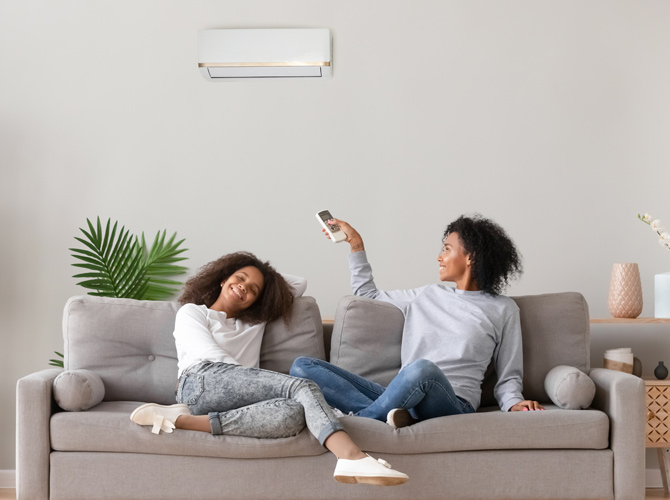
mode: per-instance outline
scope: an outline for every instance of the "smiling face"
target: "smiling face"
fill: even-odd
[[[438,256],[440,280],[443,281],[455,282],[458,289],[472,289],[471,272],[470,266],[471,260],[469,255],[463,246],[457,233],[453,232],[445,239],[442,253]]]
[[[256,300],[262,292],[264,284],[264,279],[263,275],[259,269],[253,266],[249,266],[240,269],[231,275],[227,280],[222,283],[220,296],[211,309],[227,312],[228,317],[234,317],[237,313],[250,307]]]

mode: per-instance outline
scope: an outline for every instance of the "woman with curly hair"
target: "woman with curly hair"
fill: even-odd
[[[522,393],[522,351],[519,308],[512,299],[500,295],[511,279],[522,274],[521,259],[516,247],[502,228],[493,221],[477,215],[473,217],[462,216],[447,226],[443,239],[443,249],[438,257],[440,282],[455,282],[455,287],[437,283],[410,290],[382,291],[376,288],[361,236],[354,228],[344,221],[334,219],[328,223],[339,225],[351,247],[349,258],[352,286],[355,295],[392,303],[402,311],[405,319],[401,350],[402,368],[387,388],[323,361],[305,357],[296,358],[290,371],[292,375],[314,380],[323,391],[329,404],[345,413],[382,420],[397,428],[435,417],[475,412],[480,405],[482,380],[492,358],[498,377],[494,392],[501,409],[505,411],[530,411],[544,409],[536,401],[524,400]]]
[[[180,300],[183,305],[176,314],[174,334],[178,358],[177,405],[166,406],[150,403],[136,408],[129,418],[138,425],[153,425],[152,433],[173,432],[174,428],[230,435],[264,438],[279,438],[297,435],[306,425],[313,436],[338,457],[334,478],[340,482],[395,485],[407,482],[408,476],[390,468],[386,462],[376,460],[362,452],[349,437],[314,382],[258,368],[265,323],[282,318],[288,322],[294,297],[301,296],[307,287],[304,279],[278,273],[268,262],[263,262],[250,253],[236,252],[222,257],[204,266],[195,276],[188,280]]]

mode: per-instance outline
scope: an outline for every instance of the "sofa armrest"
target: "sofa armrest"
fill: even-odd
[[[47,500],[49,496],[50,440],[50,418],[54,410],[55,405],[52,388],[54,380],[62,370],[58,368],[44,370],[31,374],[18,380],[17,385],[16,446],[16,480],[17,498],[24,499],[39,499]]]
[[[607,414],[610,424],[610,447],[614,454],[614,499],[619,500],[640,500],[644,498],[645,490],[645,429],[646,425],[645,388],[644,381],[638,377],[618,371],[600,368],[591,370],[589,375],[596,385],[596,393],[592,407]]]

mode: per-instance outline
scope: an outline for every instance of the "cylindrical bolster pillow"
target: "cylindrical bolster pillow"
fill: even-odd
[[[568,409],[583,409],[588,408],[591,404],[595,395],[596,388],[594,383],[589,376],[575,367],[567,366],[558,366],[549,371],[545,378],[544,385],[546,392],[554,404],[561,408]]]
[[[91,371],[82,369],[78,370],[71,370],[65,371],[59,374],[54,381],[53,386],[54,398],[59,407],[67,411],[85,411],[101,402],[105,394],[105,389],[102,379],[95,373]]]

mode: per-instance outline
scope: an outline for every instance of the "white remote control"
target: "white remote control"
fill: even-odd
[[[330,237],[333,242],[338,243],[346,240],[346,236],[339,226],[335,224],[328,224],[327,221],[333,218],[328,210],[324,210],[317,213],[316,215],[317,219]]]

